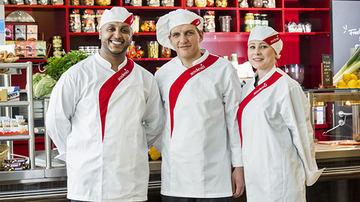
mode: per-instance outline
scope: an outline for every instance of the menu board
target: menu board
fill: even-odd
[[[333,85],[332,78],[331,60],[331,55],[324,54],[322,55],[323,71],[323,85],[326,86],[331,86]]]

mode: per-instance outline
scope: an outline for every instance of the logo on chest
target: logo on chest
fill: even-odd
[[[124,72],[118,77],[119,82],[120,81],[129,74],[129,70],[125,69],[124,68]]]

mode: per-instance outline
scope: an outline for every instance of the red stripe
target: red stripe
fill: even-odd
[[[132,60],[128,59],[127,60],[127,64],[117,72],[104,83],[101,88],[99,92],[99,103],[100,113],[102,132],[102,141],[104,138],[105,133],[104,135],[106,117],[108,106],[109,101],[112,94],[117,87],[120,83],[122,81],[132,72],[134,66],[134,62]]]
[[[241,126],[242,116],[243,111],[247,104],[256,96],[262,91],[270,86],[276,82],[276,81],[283,75],[277,72],[273,72],[275,73],[268,79],[260,85],[258,86],[249,94],[242,100],[239,106],[238,113],[237,113],[239,129],[240,133],[241,143],[241,147],[243,142]]]
[[[206,60],[201,63],[194,66],[188,69],[180,75],[172,85],[170,89],[169,96],[170,117],[171,121],[171,136],[172,138],[172,134],[174,125],[174,110],[177,100],[178,97],[180,93],[187,81],[191,79],[194,76],[204,70],[210,66],[218,60],[218,56],[209,55],[206,59]]]
[[[279,34],[278,34],[271,36],[263,40],[264,41],[270,45],[271,45],[279,41],[280,39],[280,38]]]
[[[124,23],[125,23],[131,26],[133,22],[133,14],[132,14],[126,19],[125,19]]]

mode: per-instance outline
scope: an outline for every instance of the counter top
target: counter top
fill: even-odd
[[[315,146],[316,156],[316,160],[319,161],[335,161],[339,159],[340,157],[341,159],[348,158],[354,158],[359,157],[360,159],[360,146],[358,145],[338,145],[318,144],[316,142]]]

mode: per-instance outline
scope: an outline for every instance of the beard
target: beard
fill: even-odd
[[[112,43],[109,41],[104,42],[103,40],[102,44],[102,48],[103,47],[106,53],[106,54],[110,55],[114,57],[117,57],[121,55],[125,55],[127,51],[131,41],[130,41],[126,43],[124,43],[124,45],[122,49],[117,49],[113,50],[109,47],[109,43],[110,44]]]

